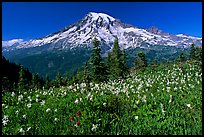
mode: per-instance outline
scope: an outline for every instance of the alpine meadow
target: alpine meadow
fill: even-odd
[[[2,135],[202,135],[202,38],[197,37],[184,34],[174,34],[165,32],[159,29],[154,26],[146,29],[127,24],[120,20],[105,13],[89,11],[82,19],[58,31],[43,37],[28,40],[20,39],[2,40],[2,61],[1,65],[2,93]],[[57,7],[58,3],[51,5]],[[97,6],[96,2],[91,3]],[[62,10],[63,5],[58,12]]]

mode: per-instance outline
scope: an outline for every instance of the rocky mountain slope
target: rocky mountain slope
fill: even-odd
[[[76,47],[83,46],[91,47],[91,43],[94,37],[100,40],[105,50],[111,49],[115,37],[118,37],[120,47],[124,49],[139,47],[143,47],[145,45],[161,45],[168,46],[185,47],[189,47],[193,43],[197,45],[202,45],[202,38],[193,37],[182,34],[175,35],[163,32],[163,31],[158,29],[154,26],[148,29],[143,29],[136,27],[132,25],[126,24],[119,20],[104,13],[89,12],[84,18],[77,22],[57,32],[51,34],[42,38],[32,40],[23,42],[22,41],[18,42],[16,46],[7,46],[5,40],[3,46],[4,50],[8,51],[12,49],[17,49],[34,47],[38,47],[50,44],[49,48],[67,48],[71,49]]]

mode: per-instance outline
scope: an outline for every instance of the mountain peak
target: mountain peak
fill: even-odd
[[[134,26],[126,24],[122,22],[116,18],[114,18],[107,14],[103,13],[89,12],[84,18],[73,24],[65,28],[64,29],[41,38],[21,43],[14,48],[24,48],[37,47],[45,45],[50,45],[49,48],[61,47],[64,48],[72,48],[81,46],[85,46],[90,47],[92,41],[94,37],[98,38],[102,44],[104,51],[110,49],[113,45],[114,40],[116,36],[118,37],[120,46],[124,49],[130,48],[141,47],[144,45],[152,45],[185,46],[189,46],[192,42],[198,45],[202,45],[202,39],[194,37],[181,34],[175,35],[164,32],[153,26],[148,29],[141,29]],[[1,42],[5,45],[5,43]]]
[[[113,21],[116,19],[107,14],[103,13],[90,12],[89,11],[88,16],[92,17],[92,20],[97,20],[99,18],[103,18],[101,19],[108,21],[106,22]]]
[[[156,26],[152,26],[148,29],[147,30],[147,31],[153,33],[154,34],[158,34],[162,32],[162,31],[155,27]]]

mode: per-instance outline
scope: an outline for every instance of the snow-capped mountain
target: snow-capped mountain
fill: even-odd
[[[14,45],[18,45],[23,42],[23,39],[14,39],[12,40],[6,41],[2,41],[2,47],[10,47]]]
[[[145,54],[148,60],[152,60],[155,59],[164,61],[168,59],[173,60],[182,52],[188,52],[188,48],[193,43],[197,46],[202,46],[202,38],[198,38],[182,34],[175,35],[164,32],[154,27],[146,29],[139,28],[129,24],[124,23],[118,19],[104,13],[89,12],[84,18],[77,22],[56,32],[44,37],[27,41],[23,41],[22,39],[17,39],[9,41],[2,41],[2,55],[11,61],[16,63],[21,64],[27,68],[33,73],[37,73],[42,76],[49,75],[49,77],[54,78],[59,71],[62,74],[67,73],[74,73],[88,61],[90,57],[91,53],[92,42],[94,38],[97,38],[100,42],[102,57],[106,57],[108,52],[113,46],[114,41],[117,36],[118,38],[120,47],[126,50],[127,58],[127,63],[131,66],[136,54],[141,51],[145,51]]]
[[[125,49],[139,47],[143,47],[143,45],[161,45],[168,46],[185,47],[189,47],[193,42],[195,45],[202,46],[202,38],[193,37],[182,34],[175,35],[163,32],[155,27],[152,27],[148,29],[142,29],[122,22],[118,19],[104,13],[89,12],[84,18],[76,23],[69,26],[58,32],[49,35],[39,39],[36,39],[19,43],[19,44],[13,47],[17,49],[23,48],[38,47],[50,44],[50,47],[58,47],[59,45],[63,48],[73,48],[81,46],[85,46],[90,47],[93,39],[96,37],[102,44],[104,48],[108,50],[112,47],[114,39],[118,36],[120,48]],[[3,47],[8,50],[4,40]]]

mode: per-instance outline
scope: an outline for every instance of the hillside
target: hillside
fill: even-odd
[[[130,74],[127,79],[96,84],[91,82],[89,87],[84,83],[71,85],[58,88],[52,87],[48,90],[33,89],[20,91],[16,93],[5,93],[2,97],[2,135],[19,135],[23,134],[30,135],[71,135],[92,135],[90,134],[99,135],[202,135],[202,71],[200,66],[195,61],[186,61],[188,62],[168,65],[162,65],[154,69],[149,67],[144,71],[137,71]]]

